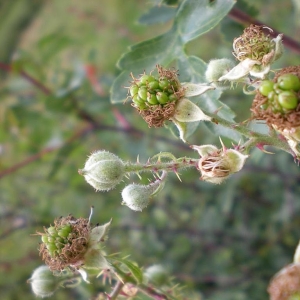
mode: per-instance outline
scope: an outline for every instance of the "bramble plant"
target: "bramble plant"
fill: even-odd
[[[177,4],[172,28],[165,34],[153,39],[136,45],[123,55],[118,64],[122,72],[114,81],[111,91],[111,103],[124,103],[131,106],[146,122],[150,130],[165,130],[160,127],[169,128],[182,142],[191,148],[191,156],[175,157],[172,151],[155,153],[146,161],[129,162],[104,149],[93,152],[86,161],[82,169],[78,171],[96,191],[109,192],[134,176],[141,180],[145,173],[150,174],[149,183],[129,183],[121,190],[120,203],[133,211],[147,213],[148,206],[155,206],[155,199],[159,196],[173,172],[181,182],[185,179],[184,171],[190,169],[197,171],[201,180],[213,184],[225,184],[229,177],[242,170],[247,161],[251,159],[251,151],[256,147],[267,155],[271,152],[265,146],[287,152],[299,165],[300,155],[300,66],[288,66],[279,70],[273,68],[273,64],[284,54],[282,33],[274,35],[273,30],[267,26],[252,24],[232,41],[233,57],[213,58],[207,64],[198,57],[190,56],[184,52],[185,44],[215,27],[228,13],[234,5],[234,0],[210,1],[198,1],[186,0]],[[100,293],[96,299],[203,299],[198,296],[188,295],[172,281],[163,266],[157,264],[144,269],[120,254],[107,254],[102,245],[106,238],[111,221],[101,226],[91,224],[92,212],[89,218],[62,217],[55,220],[53,225],[36,234],[42,236],[39,252],[45,264],[34,271],[29,281],[35,294],[41,297],[51,296],[59,287],[75,287],[83,281],[90,283],[93,277],[102,276],[113,280],[115,286],[110,293]],[[275,275],[270,284],[268,291],[272,300],[285,300],[300,299],[299,270],[299,248],[293,263]],[[220,100],[223,92],[227,89],[236,89],[254,97],[247,119],[240,122],[235,122],[233,111]],[[190,145],[189,140],[202,123],[219,137],[220,143],[216,145],[204,144]],[[189,16],[192,12],[199,11],[204,19],[190,21]],[[268,133],[253,129],[255,124],[262,124],[268,125]],[[187,24],[194,21],[193,31]],[[138,298],[145,294],[149,298]],[[184,82],[180,81],[182,71]]]

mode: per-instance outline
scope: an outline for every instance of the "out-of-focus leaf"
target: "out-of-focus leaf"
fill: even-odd
[[[160,23],[164,23],[173,19],[176,13],[176,8],[162,5],[153,6],[150,10],[140,17],[138,21],[140,24],[147,25],[155,24]]]
[[[138,283],[142,283],[143,279],[143,274],[140,268],[127,259],[123,258],[125,259],[113,257],[109,259],[112,260],[119,262],[120,263],[121,263],[127,267],[132,274],[134,278],[135,278]]]

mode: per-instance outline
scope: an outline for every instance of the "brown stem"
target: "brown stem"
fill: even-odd
[[[117,297],[121,291],[124,285],[124,283],[120,281],[118,281],[113,290],[108,296],[108,298],[109,300],[113,300],[117,299]]]
[[[267,26],[268,28],[268,25],[264,24],[258,20],[248,15],[239,9],[238,9],[234,7],[229,13],[228,16],[232,19],[239,23],[247,25],[251,24]],[[300,44],[289,36],[284,35],[283,40],[283,44],[289,49],[294,52],[298,54],[300,54]],[[268,32],[272,37],[276,37],[276,36],[281,33],[276,30],[272,29],[274,31],[270,33]]]

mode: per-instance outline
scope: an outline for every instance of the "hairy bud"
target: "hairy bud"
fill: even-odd
[[[33,271],[31,278],[28,281],[31,285],[32,290],[35,295],[42,298],[47,297],[49,297],[58,289],[59,285],[59,281],[58,277],[54,276],[52,272],[47,266],[43,265]]]
[[[123,161],[117,156],[111,153],[106,151],[101,150],[93,153],[91,155],[86,162],[84,168],[78,171],[78,173],[84,176],[86,181],[91,185],[98,191],[107,191],[114,188],[118,184],[122,181],[122,179],[125,174],[125,170]]]
[[[153,196],[159,192],[163,187],[165,178],[166,178],[166,173],[164,173],[161,178],[148,185],[132,184],[129,185],[124,188],[121,194],[122,194],[123,204],[127,206],[131,209],[135,211],[141,211],[148,206],[149,203],[152,197]]]

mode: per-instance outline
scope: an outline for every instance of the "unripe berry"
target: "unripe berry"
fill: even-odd
[[[101,150],[93,153],[88,159],[85,164],[85,169],[79,170],[79,174],[83,175],[88,183],[93,186],[96,190],[107,191],[113,188],[122,181],[122,179],[125,174],[124,164],[122,160],[115,155],[109,152]]]
[[[262,81],[260,86],[259,88],[259,92],[264,96],[268,96],[269,93],[273,91],[274,84],[275,83],[269,80],[265,80],[263,81]]]
[[[280,105],[284,108],[289,110],[294,109],[296,108],[298,104],[298,100],[296,95],[294,92],[290,91],[283,91],[285,92],[281,92],[278,96],[278,101]]]
[[[31,277],[28,281],[31,285],[32,290],[35,295],[42,298],[46,297],[50,297],[58,288],[59,286],[59,282],[57,278],[52,273],[49,269],[48,267],[43,265],[34,270]]]
[[[280,76],[279,76],[277,80],[277,82],[280,88],[284,90],[291,90],[296,91],[296,92],[300,90],[300,82],[299,77],[293,74],[284,74]]]

